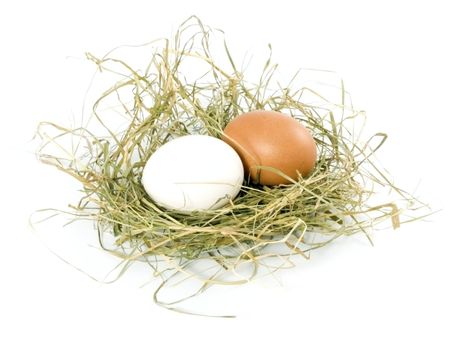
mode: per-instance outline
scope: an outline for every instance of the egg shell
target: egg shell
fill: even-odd
[[[156,204],[168,209],[174,209],[187,212],[198,210],[216,209],[225,205],[239,193],[244,177],[244,171],[241,160],[233,148],[223,141],[213,137],[202,135],[189,135],[176,138],[159,147],[149,158],[143,170],[142,183],[146,191]]]
[[[310,173],[315,165],[317,157],[317,150],[315,141],[310,131],[292,117],[275,111],[252,111],[236,117],[224,128],[223,140],[230,144],[241,157],[247,175],[254,182],[266,185],[274,185],[291,183],[288,179],[273,171],[265,169],[259,169],[258,166],[269,167],[279,170],[294,180],[298,179],[299,173],[304,177]]]

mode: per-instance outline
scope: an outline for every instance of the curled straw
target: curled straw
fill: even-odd
[[[55,167],[78,180],[82,184],[83,197],[73,208],[72,214],[78,219],[95,219],[102,247],[122,258],[125,265],[141,259],[153,267],[155,276],[163,277],[160,288],[167,283],[167,277],[177,275],[198,278],[203,282],[199,292],[214,284],[237,284],[251,280],[262,264],[273,270],[290,264],[289,256],[298,255],[307,258],[311,250],[323,247],[340,236],[363,232],[370,239],[369,232],[375,224],[389,219],[395,229],[400,225],[401,204],[408,211],[417,209],[418,203],[412,196],[394,186],[384,171],[375,165],[374,154],[387,138],[383,133],[375,134],[366,144],[355,138],[355,120],[366,116],[346,103],[347,94],[342,84],[340,102],[333,102],[309,87],[293,88],[292,83],[300,73],[285,87],[271,88],[276,67],[269,56],[258,82],[254,83],[245,79],[245,72],[238,69],[224,40],[224,60],[228,63],[224,69],[214,59],[210,48],[211,36],[220,32],[205,27],[197,17],[191,17],[181,25],[173,40],[163,39],[147,44],[153,52],[145,70],[136,69],[114,55],[114,50],[100,59],[88,52],[87,58],[96,64],[100,72],[110,72],[119,79],[95,101],[89,121],[78,128],[71,129],[47,122],[40,123],[37,134],[43,142],[38,152],[39,160]],[[255,109],[278,110],[295,117],[313,133],[318,146],[319,159],[312,174],[289,185],[264,187],[245,182],[240,195],[223,208],[189,214],[161,209],[146,194],[140,182],[142,170],[149,156],[160,146],[172,138],[188,134],[204,134],[219,137],[227,123],[238,114]],[[394,202],[371,204],[374,188],[389,188],[400,206]],[[192,269],[194,263],[205,258],[215,262],[219,268],[207,276]],[[191,72],[187,62],[207,69],[195,79],[181,72]],[[102,238],[106,234],[114,235],[114,245],[106,246]],[[174,302],[161,302],[155,292],[155,302],[175,310]],[[240,272],[244,265],[253,266],[248,277]],[[68,139],[73,139],[71,146],[63,146]],[[104,115],[110,111],[111,120]]]

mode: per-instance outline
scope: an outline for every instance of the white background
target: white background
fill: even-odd
[[[467,265],[465,158],[467,57],[465,37],[467,23],[461,1],[367,1],[153,1],[3,1],[0,6],[1,190],[1,227],[0,348],[5,349],[47,348],[52,349],[136,349],[143,348],[236,349],[240,348],[391,349],[467,349],[467,309],[466,269]],[[157,37],[171,35],[181,21],[195,13],[209,25],[223,29],[236,50],[247,51],[272,42],[277,62],[286,67],[308,67],[334,69],[342,75],[358,107],[368,111],[370,131],[386,131],[391,136],[379,155],[396,181],[442,211],[426,221],[409,224],[396,231],[384,230],[374,234],[375,247],[371,248],[361,236],[345,239],[315,253],[310,261],[301,262],[297,268],[279,275],[283,285],[270,281],[260,281],[235,289],[214,289],[204,298],[207,309],[214,300],[236,314],[236,319],[203,318],[174,313],[153,305],[150,292],[140,288],[136,278],[127,277],[114,284],[104,285],[93,281],[60,260],[48,250],[27,224],[28,215],[35,209],[68,204],[72,199],[76,184],[53,169],[36,163],[30,141],[38,121],[45,120],[68,122],[76,111],[71,106],[80,104],[91,70],[83,69],[83,75],[71,70],[89,65],[82,59],[85,50],[101,54],[120,44],[144,42]],[[83,244],[67,250],[65,255],[97,254]],[[67,236],[57,235],[49,243],[60,241],[66,246]],[[86,269],[101,260],[90,258]],[[50,234],[61,229],[58,224],[51,226]]]

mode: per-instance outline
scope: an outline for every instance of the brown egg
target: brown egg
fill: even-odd
[[[315,165],[317,157],[316,144],[310,132],[296,120],[290,116],[274,111],[260,111],[247,112],[235,118],[228,124],[224,130],[223,140],[232,146],[237,152],[242,160],[246,175],[250,177],[253,182],[265,185],[274,185],[291,183],[290,181],[274,171],[257,168],[261,166],[275,168],[296,181],[299,173],[304,177],[309,174]]]

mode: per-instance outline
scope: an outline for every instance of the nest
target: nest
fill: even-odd
[[[250,79],[246,67],[238,68],[221,32],[204,26],[198,18],[191,17],[181,25],[172,39],[159,39],[143,46],[152,52],[144,67],[134,67],[118,56],[119,48],[99,58],[87,52],[86,57],[97,66],[97,76],[105,73],[114,80],[93,104],[89,119],[76,128],[69,128],[47,122],[39,124],[38,135],[42,141],[38,154],[40,160],[55,167],[79,181],[83,192],[81,200],[71,206],[74,218],[95,221],[101,247],[119,256],[126,265],[141,260],[151,265],[155,276],[163,277],[157,291],[176,275],[195,277],[202,281],[201,291],[214,284],[245,283],[255,276],[263,265],[270,271],[290,265],[290,258],[297,255],[307,258],[312,250],[326,246],[338,237],[358,233],[369,234],[375,225],[386,220],[396,229],[401,223],[401,209],[412,210],[418,202],[409,194],[394,186],[386,172],[376,165],[375,153],[387,138],[383,132],[361,141],[361,130],[357,127],[365,117],[364,113],[354,109],[342,83],[332,86],[339,98],[333,101],[310,85],[294,87],[305,70],[300,70],[285,86],[275,81],[276,67],[267,56],[258,79]],[[271,110],[283,112],[295,118],[313,133],[318,149],[318,160],[314,171],[308,176],[290,184],[270,187],[253,184],[245,180],[239,195],[223,208],[189,213],[165,209],[154,203],[144,190],[141,181],[142,170],[151,154],[170,139],[189,134],[203,134],[220,138],[224,128],[235,116],[251,110]],[[192,267],[202,260],[212,261],[217,267],[199,271]],[[374,194],[384,191],[391,195],[391,200],[375,203]],[[155,292],[156,302],[172,309],[172,304],[159,301]],[[104,238],[109,235],[113,238],[108,244]]]

